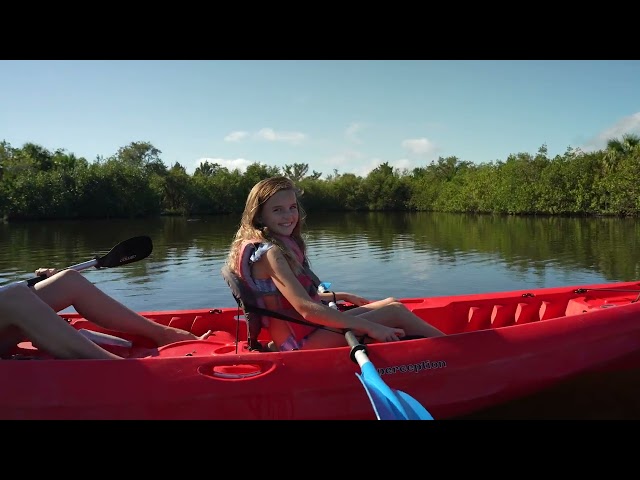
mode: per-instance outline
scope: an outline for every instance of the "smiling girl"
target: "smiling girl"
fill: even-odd
[[[359,296],[344,292],[317,293],[317,277],[303,266],[307,264],[305,243],[302,236],[305,213],[298,199],[300,193],[293,182],[285,177],[273,177],[261,181],[254,186],[248,196],[240,225],[230,249],[227,266],[249,284],[253,284],[263,295],[267,309],[302,319],[305,324],[300,324],[268,316],[265,324],[276,347],[282,351],[335,347],[348,345],[344,335],[331,329],[350,329],[359,335],[365,335],[381,342],[397,341],[407,335],[428,337],[443,336],[442,332],[413,314],[406,306],[392,298],[371,302]],[[343,312],[330,307],[322,301],[347,301],[357,307]],[[244,249],[259,244],[251,256],[249,269],[243,267]]]

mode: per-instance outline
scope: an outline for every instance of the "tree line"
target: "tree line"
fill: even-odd
[[[587,152],[569,147],[564,154],[550,158],[545,144],[534,155],[527,153],[510,154],[507,159],[477,164],[454,156],[442,157],[418,168],[399,170],[384,162],[365,176],[333,171],[322,178],[323,172],[309,171],[309,164],[299,163],[278,167],[255,163],[248,166],[245,171],[231,170],[216,163],[204,162],[190,175],[178,161],[169,168],[161,159],[161,151],[148,142],[134,142],[119,149],[115,155],[90,162],[63,149],[52,151],[31,142],[17,148],[4,141],[0,142],[0,217],[7,220],[98,218],[130,218],[163,215],[210,215],[242,212],[248,191],[260,180],[275,175],[284,175],[294,180],[304,192],[302,202],[307,211],[420,211],[519,215],[634,216],[640,215],[640,136],[628,134],[619,139],[610,139],[605,149]]]

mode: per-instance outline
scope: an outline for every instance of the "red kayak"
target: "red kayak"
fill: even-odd
[[[28,343],[22,343],[15,351],[12,360],[0,360],[0,419],[376,419],[371,401],[356,375],[361,369],[350,357],[350,347],[304,351],[278,352],[249,351],[246,346],[246,327],[242,313],[236,308],[215,308],[141,312],[146,318],[188,330],[198,336],[212,329],[215,334],[205,340],[187,341],[156,348],[144,339],[101,330],[76,314],[64,314],[75,328],[113,335],[126,341],[121,346],[105,340],[101,345],[128,360],[54,360]],[[401,299],[409,309],[449,335],[444,337],[367,345],[368,356],[383,381],[391,388],[404,392],[422,404],[436,420],[465,417],[563,386],[589,375],[613,376],[640,368],[640,282],[623,282],[465,295]],[[269,342],[268,332],[264,329],[259,340]]]

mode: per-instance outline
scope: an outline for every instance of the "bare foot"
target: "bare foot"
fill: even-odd
[[[160,339],[157,340],[158,346],[166,345],[172,343],[189,340],[203,340],[207,338],[211,335],[212,331],[210,330],[204,334],[200,336],[196,336],[192,333],[184,330],[173,327],[166,326],[163,331],[161,335]]]
[[[208,330],[208,331],[204,333],[204,334],[199,337],[196,339],[203,340],[209,337],[213,332],[212,330]]]

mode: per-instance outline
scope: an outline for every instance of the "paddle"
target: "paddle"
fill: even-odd
[[[153,249],[152,241],[150,237],[146,236],[137,236],[121,242],[113,247],[107,254],[101,257],[95,257],[94,259],[65,268],[80,271],[92,267],[97,269],[121,266],[141,260],[149,256]],[[48,277],[42,275],[26,280],[17,282],[0,288],[2,290],[18,284],[24,284],[32,286]]]
[[[351,359],[359,365],[362,373],[356,375],[362,383],[373,407],[378,420],[433,420],[432,415],[416,400],[404,392],[390,388],[381,378],[368,357],[366,350],[366,346],[360,343],[352,331],[346,331],[345,336],[351,349],[350,354]]]

